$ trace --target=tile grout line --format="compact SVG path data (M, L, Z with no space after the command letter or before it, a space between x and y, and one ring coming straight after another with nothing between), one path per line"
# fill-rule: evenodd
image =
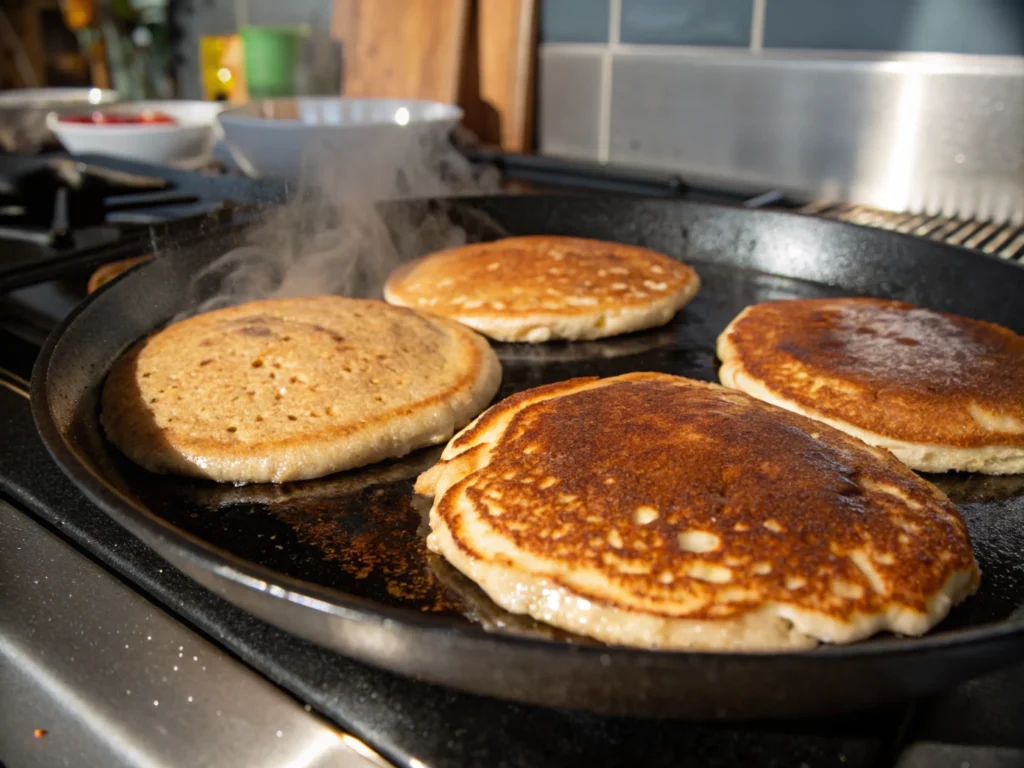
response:
M760 54L763 50L765 17L767 0L753 0L752 8L750 48L751 53Z
M621 42L621 28L622 0L609 0L609 44L613 49L618 47Z
M610 49L602 53L601 62L599 108L598 161L604 163L608 162L610 151L610 130L612 59L612 54Z
M240 30L244 27L249 25L249 19L250 13L249 0L235 0L234 5L234 11L236 28Z
M608 44L602 51L599 111L599 133L598 160L602 163L607 163L610 156L610 132L612 88L612 67L614 50L618 48L620 41L621 7L621 0L609 0L609 21Z

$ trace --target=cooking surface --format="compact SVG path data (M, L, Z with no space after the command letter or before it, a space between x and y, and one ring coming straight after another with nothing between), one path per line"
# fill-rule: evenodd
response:
M353 576L349 593L293 579L257 560L239 558L185 533L124 497L123 468L97 426L95 399L103 374L125 347L203 298L192 294L192 275L230 242L206 237L129 274L85 304L43 353L37 368L33 404L44 439L83 489L123 524L196 579L267 620L322 645L408 675L490 695L612 713L727 718L800 716L867 706L935 691L1016 659L1021 624L1008 614L1022 602L1024 582L1013 568L1021 541L1005 530L1000 513L980 516L976 529L983 567L995 572L982 594L951 619L950 627L970 627L966 634L940 632L915 640L882 639L865 645L824 648L809 654L755 655L656 653L633 649L577 647L490 634L455 617L431 615L394 604L405 599L400 573L387 579ZM779 295L777 279L757 276L768 271L805 279L794 283L821 294L825 280L849 291L893 296L1020 326L1017 268L926 241L793 215L674 203L607 199L512 197L386 207L384 217L435 216L442 209L474 237L493 238L496 234L567 233L647 245L696 263L710 281L703 301L688 306L671 330L679 336L679 348L658 338L652 350L616 349L616 344L635 345L642 336L581 348L508 348L509 354L526 357L518 374L510 369L505 387L513 389L580 374L610 374L645 368L680 371L710 379L714 374L713 339L729 318L751 299ZM969 276L985 285L985 296L948 289ZM494 623L503 617L456 586L457 592ZM232 546L246 535L283 535L238 524ZM257 545L277 558L298 540ZM412 242L403 251L404 259L419 256L421 247ZM390 497L406 515L410 495ZM1016 502L999 499L989 509L1003 505L1010 515Z
M546 637L557 634L531 621L504 613L471 583L426 550L424 539L429 501L411 493L415 477L435 461L440 448L416 452L405 459L317 480L278 486L256 485L241 487L153 474L140 470L110 448L113 465L143 504L176 526L231 553L284 574L378 602L441 615L458 623L464 613L494 625ZM834 288L721 265L696 263L704 287L667 327L588 344L494 345L505 371L498 399L528 388L580 376L613 376L632 371L661 371L716 382L715 337L744 306L766 300L842 295ZM1001 553L1024 551L1024 486L1024 477L987 478L967 475L932 478L960 504L971 530L983 576L981 589L932 632L1005 619L1020 605L1006 594L1024 594L1024 567Z

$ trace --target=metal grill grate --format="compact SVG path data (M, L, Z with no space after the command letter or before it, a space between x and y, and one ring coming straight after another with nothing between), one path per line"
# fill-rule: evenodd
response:
M950 218L920 214L896 213L857 204L819 201L808 204L799 209L800 213L812 215L924 237L980 251L987 254L1024 263L1024 226Z

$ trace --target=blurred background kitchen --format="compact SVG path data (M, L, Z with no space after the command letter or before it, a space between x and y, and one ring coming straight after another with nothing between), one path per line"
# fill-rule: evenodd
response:
M885 210L904 218L881 217L878 223L895 228L926 214L940 229L953 220L979 224L961 239L966 242L988 223L1024 224L1024 4L1018 0L457 0L7 0L0 18L0 127L6 148L33 151L54 139L38 119L28 123L33 98L47 110L73 93L17 89L86 88L76 98L100 102L177 99L216 101L232 106L294 95L418 98L461 107L462 140L507 151L606 165L625 172L676 174L687 183L780 195L828 213L826 203L864 206L835 213L871 224ZM218 129L218 158L252 175L289 176L281 164L264 166L229 135L227 153ZM331 122L322 110L306 117L256 108L247 115ZM74 150L76 128L57 125L67 131L64 146ZM139 152L121 142L105 152ZM1009 232L993 253L1013 242L1017 232ZM201 117L215 123L217 108Z

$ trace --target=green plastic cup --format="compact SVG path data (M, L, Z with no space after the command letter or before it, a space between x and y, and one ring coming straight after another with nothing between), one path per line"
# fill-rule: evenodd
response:
M249 26L241 29L246 82L250 98L280 98L294 95L296 90L296 78L301 56L304 31L301 27Z

